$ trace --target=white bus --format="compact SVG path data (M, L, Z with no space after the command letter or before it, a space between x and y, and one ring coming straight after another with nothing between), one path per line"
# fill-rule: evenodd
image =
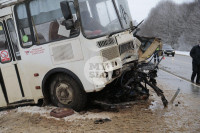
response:
M37 103L41 99L45 99L60 107L69 107L78 110L82 109L86 103L87 93L100 91L108 84L118 77L119 77L123 70L123 64L134 61L138 59L137 47L140 43L133 35L130 29L131 17L127 0L76 0L72 1L60 0L19 0L22 2L9 3L0 9L0 85L0 107L6 107L25 102ZM103 65L103 71L102 73L104 78L88 77L86 66L88 62L93 61ZM111 64L110 67L105 67L106 62ZM98 69L95 65L91 68ZM103 57L101 58L94 58L96 57Z

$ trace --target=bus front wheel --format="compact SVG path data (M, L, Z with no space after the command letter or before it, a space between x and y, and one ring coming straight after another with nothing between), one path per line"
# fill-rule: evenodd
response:
M84 91L76 81L71 77L65 74L57 74L52 80L50 86L50 90L51 100L54 105L60 107L64 107L71 108L77 111L78 111L82 110L85 106L87 97L86 98L86 94Z

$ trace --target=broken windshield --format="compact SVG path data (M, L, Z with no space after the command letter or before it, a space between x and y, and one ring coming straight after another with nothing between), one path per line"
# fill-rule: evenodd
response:
M121 21L124 29L128 29L130 27L130 23L132 20L131 14L129 8L128 1L126 0L115 0L116 5L120 18Z
M113 32L117 31L122 30L119 19L118 19L116 11L113 4L112 0L79 0L79 4L81 17L83 29L85 34L88 38L93 38L98 36L107 35Z

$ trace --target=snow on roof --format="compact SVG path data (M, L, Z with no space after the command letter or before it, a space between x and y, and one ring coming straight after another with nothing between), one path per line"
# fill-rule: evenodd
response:
M18 1L16 0L0 0L0 4L3 5L9 4L10 3Z
M1 8L5 7L10 6L19 2L26 1L24 0L0 0L0 8Z

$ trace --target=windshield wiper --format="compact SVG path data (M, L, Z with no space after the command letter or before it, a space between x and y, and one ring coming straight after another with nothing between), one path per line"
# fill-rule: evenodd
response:
M139 29L137 28L145 21L143 20L136 26L130 26L130 28L116 31L112 32L108 35L108 38L115 34L122 32L128 30L126 31L131 30L131 32L135 30L135 29ZM131 25L132 25L132 24L131 23Z
M128 30L129 29L125 29L123 30L119 30L112 32L108 35L108 38L115 34Z

